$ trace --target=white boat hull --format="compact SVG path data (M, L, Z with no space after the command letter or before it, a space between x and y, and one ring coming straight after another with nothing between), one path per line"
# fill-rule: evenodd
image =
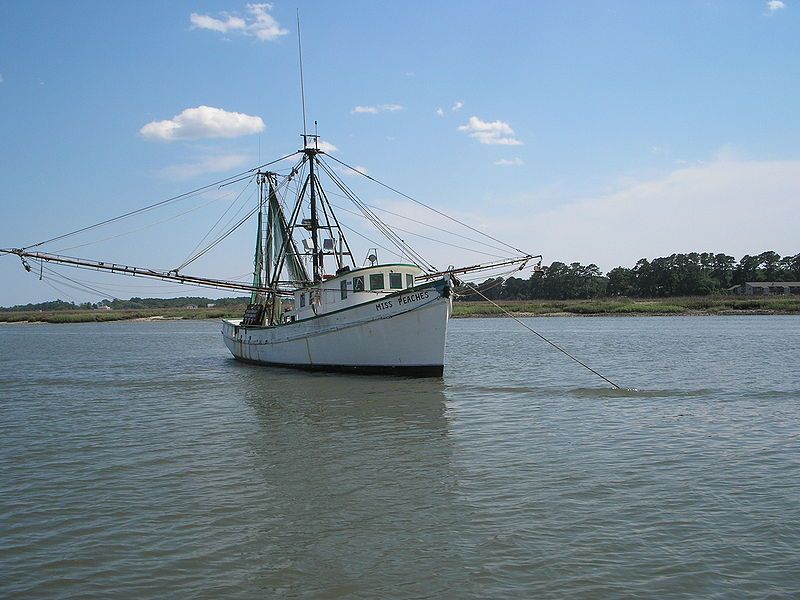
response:
M223 338L232 355L242 361L260 364L318 370L377 372L432 376L441 376L443 372L447 326L452 306L449 280L440 280L400 292L377 297L373 300L352 307L292 323L269 327L242 326L238 320L223 320Z

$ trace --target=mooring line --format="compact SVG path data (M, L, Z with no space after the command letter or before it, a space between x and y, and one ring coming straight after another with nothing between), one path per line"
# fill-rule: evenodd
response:
M611 385L616 389L620 390L622 387L600 373L593 369L571 354L541 334L530 327L501 306L476 289L469 290L476 293L503 312L507 316L511 318L528 330L553 347L592 373L596 375Z

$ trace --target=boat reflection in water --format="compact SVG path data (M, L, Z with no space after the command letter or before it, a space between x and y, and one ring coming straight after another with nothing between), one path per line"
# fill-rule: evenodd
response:
M250 547L262 560L258 586L269 593L312 595L339 589L344 596L393 594L401 584L404 595L439 594L465 586L455 565L465 564L458 544L452 538L464 516L456 504L456 481L446 402L441 380L306 374L280 369L265 370L243 365L247 370L246 401L255 413L262 428L252 431L248 440L263 480L263 494L259 499L261 516ZM433 572L430 564L453 565L452 571Z

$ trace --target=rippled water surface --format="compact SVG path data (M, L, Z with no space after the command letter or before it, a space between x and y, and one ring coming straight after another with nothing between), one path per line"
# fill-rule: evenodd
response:
M226 353L216 322L183 322L0 326L0 598L18 598L797 598L800 588L800 317L532 318L525 322L563 345L606 376L637 391L614 391L508 319L454 320L448 338L448 366L443 380L311 374L238 364Z

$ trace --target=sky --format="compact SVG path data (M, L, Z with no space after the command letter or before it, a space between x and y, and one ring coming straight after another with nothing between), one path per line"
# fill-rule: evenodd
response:
M0 3L0 248L26 246L210 183L300 149L303 129L298 68L296 12L300 11L308 124L338 159L513 246L552 261L596 263L602 270L676 252L711 251L741 256L771 249L783 255L800 253L797 232L800 195L800 0L724 0L565 2L549 1L273 2L66 3L34 1ZM40 248L75 256L159 268L176 268L214 225L244 207L251 197L231 185L122 223ZM0 306L50 300L96 301L111 296L223 295L155 282L57 270L95 287L96 293L65 288L48 274L26 273L15 256L0 255ZM454 246L478 246L383 212L386 222L404 228L403 238L438 266L472 264L499 252L472 253ZM242 277L251 269L254 228L244 227L185 271L214 277ZM371 205L441 227L449 222L357 176L343 178ZM371 244L356 235L358 262ZM418 235L447 239L451 246L438 245ZM396 259L380 249L382 261Z

